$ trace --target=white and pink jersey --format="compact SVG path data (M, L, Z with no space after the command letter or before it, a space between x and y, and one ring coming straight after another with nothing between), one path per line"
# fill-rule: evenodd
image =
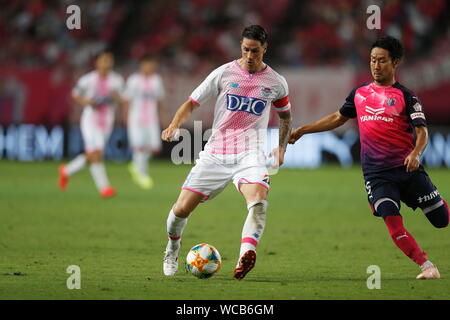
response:
M288 86L285 78L280 75L267 65L261 72L251 73L241 68L236 60L225 64L214 70L191 94L190 98L198 107L210 98L217 97L214 113L214 120L212 130L212 134L205 147L206 152L214 154L236 154L248 151L264 151L266 140L266 132L272 104L279 113L289 111L291 107L288 96Z
M124 81L121 75L111 70L106 77L102 77L94 70L82 76L78 81L72 92L72 96L79 96L96 101L97 103L94 107L90 105L85 105L81 117L82 126L90 127L104 131L111 131L114 119L114 106L115 104L111 96L114 92L120 95L123 93Z
M124 97L130 101L129 120L129 125L137 126L158 125L159 123L157 104L159 100L163 99L165 95L165 91L161 77L157 74L153 74L149 76L146 76L141 73L136 73L127 78L126 88Z

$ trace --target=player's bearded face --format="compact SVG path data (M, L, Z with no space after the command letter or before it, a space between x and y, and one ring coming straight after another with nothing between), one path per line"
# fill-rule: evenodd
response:
M260 41L246 38L243 38L241 43L242 59L242 67L247 70L252 72L253 71L257 71L261 69L263 62L263 57L267 49L267 43L262 45Z
M373 77L375 81L381 84L386 83L384 82L389 82L393 79L395 70L397 64L393 62L387 50L380 48L374 47L371 52L370 62L371 72Z

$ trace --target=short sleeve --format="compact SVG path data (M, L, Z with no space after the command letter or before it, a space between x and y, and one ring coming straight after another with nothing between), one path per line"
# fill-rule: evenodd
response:
M420 101L417 96L413 93L412 92L408 92L404 94L406 111L408 118L410 122L414 127L421 126L426 126L426 120L423 108Z
M209 99L218 95L220 90L220 83L221 77L226 66L227 65L223 65L210 73L207 77L192 93L189 98L198 106L202 105Z
M354 101L356 90L360 87L355 87L347 97L344 104L343 105L340 109L339 112L344 116L350 118L354 118L357 116L356 109Z
M86 94L88 86L88 79L86 76L82 76L77 82L75 86L72 90L72 96L83 96Z
M287 82L284 77L280 76L280 85L281 83L280 89L277 96L273 102L274 107L277 112L286 112L290 110L291 109L291 105L289 99L289 91Z

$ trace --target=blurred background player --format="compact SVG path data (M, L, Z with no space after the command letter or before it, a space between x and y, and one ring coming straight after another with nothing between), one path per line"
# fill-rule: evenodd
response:
M113 128L115 111L114 106L122 101L120 95L123 90L124 82L122 76L112 71L114 60L113 54L105 51L100 53L95 60L95 70L88 73L80 78L72 92L73 100L84 107L81 117L81 130L83 138L85 152L79 155L70 162L59 167L59 187L64 191L67 187L69 177L84 168L89 162L91 175L100 194L104 198L108 198L116 195L116 190L110 186L103 161L103 151Z
M419 265L422 271L416 279L429 279L440 278L439 270L428 260L427 256L404 226L400 212L400 200L414 210L419 207L434 227L443 228L449 224L449 209L446 201L442 199L436 187L431 181L420 162L420 157L424 151L428 141L428 135L424 110L416 94L403 86L395 80L395 73L403 54L403 48L400 42L395 38L388 36L376 40L372 47L370 58L370 67L374 81L357 86L351 92L340 110L317 121L299 127L292 132L289 142L294 143L305 134L330 130L341 126L350 118L358 117L361 146L361 159L368 199L374 215L383 218L393 241L409 258Z
M129 166L129 170L135 183L145 189L153 187L153 181L148 172L148 162L152 154L159 153L162 146L160 124L160 118L163 117L162 108L162 100L165 95L165 91L162 79L156 72L157 63L153 57L149 56L144 56L140 61L140 69L139 73L132 74L127 80L125 94L126 102L124 106L125 111L124 116L126 120L128 128L128 137L132 151L132 161Z
M262 61L267 49L267 33L260 25L253 25L244 29L241 36L241 58L225 64L214 70L193 92L187 101L183 103L176 113L169 127L162 132L162 140L171 141L181 125L189 118L193 111L214 96L216 100L212 133L204 149L185 180L178 199L169 213L167 221L168 242L165 253L163 267L164 275L173 276L178 268L178 254L181 244L181 236L189 215L200 203L212 198L221 192L231 180L246 200L248 213L242 232L240 255L233 276L240 281L256 264L256 248L262 236L265 224L269 186L269 178L264 151L269 115L273 105L279 116L279 146L268 156L273 156L276 164L282 165L291 127L290 104L288 94L288 85L284 78Z

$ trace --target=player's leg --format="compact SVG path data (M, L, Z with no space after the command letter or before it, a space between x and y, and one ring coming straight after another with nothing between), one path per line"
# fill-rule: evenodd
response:
M111 186L108 178L103 160L103 149L97 149L95 150L91 150L86 153L86 157L90 165L90 172L95 184L98 191L103 198L110 198L116 194L116 190Z
M161 132L159 124L155 123L157 124L151 125L148 129L148 154L147 163L146 161L147 166L146 171L145 171L147 179L153 182L153 181L150 174L150 162L153 157L161 152L162 148Z
M59 183L58 183L61 190L65 190L67 187L69 179L70 176L83 169L86 165L87 159L86 161L86 156L84 153L80 154L68 163L60 165L58 170L59 176Z
M370 179L366 179L366 185L369 195L369 201L373 208L375 215L382 217L386 225L392 240L397 247L423 270L428 268L433 265L428 259L426 254L420 247L414 238L405 227L403 223L403 219L400 213L400 189L399 184L391 181L399 179L394 171L387 174L389 178L382 177Z
M420 168L411 174L408 183L409 188L405 191L405 202L414 209L417 207L421 208L426 217L433 226L437 228L444 228L448 226L449 222L449 210L447 202L441 197L436 187L432 182L428 175L425 171L422 166Z
M188 217L192 211L196 208L198 204L204 200L204 196L200 194L187 190L182 189L177 201L170 211L166 223L168 238L168 242L166 247L165 254L163 261L163 271L166 276L171 276L175 274L178 268L178 256L181 245L181 238L183 231L187 224Z
M440 201L433 205L422 208L423 212L432 225L437 228L444 228L448 226L450 217L449 208L447 202L443 199L440 200Z
M234 273L234 277L239 280L243 279L250 270L252 270L256 263L256 249L262 237L266 221L266 213L268 205L267 198L269 187L269 178L266 167L255 163L255 166L250 166L240 171L234 176L233 181L236 187L242 194L246 201L248 213L242 231L240 251L239 258Z
M105 121L105 126L103 127L98 126L94 121L87 121L83 122L81 127L85 146L87 160L90 165L90 172L98 191L103 198L109 198L115 195L116 191L110 184L106 171L103 158L103 151L113 129L113 121L114 113L104 113Z
M142 188L145 189L149 189L153 186L153 182L148 175L148 163L150 156L149 148L147 143L148 137L146 128L141 125L136 117L137 116L130 117L128 128L128 132L129 140L132 150L132 160L128 168L134 182Z
M168 242L165 253L163 266L164 274L169 276L174 275L178 267L178 253L181 246L181 236L186 225L188 217L198 204L212 198L223 190L226 186L231 177L230 173L221 166L213 161L208 154L200 153L200 158L187 176L183 185L178 199L169 213L167 220L167 224Z

